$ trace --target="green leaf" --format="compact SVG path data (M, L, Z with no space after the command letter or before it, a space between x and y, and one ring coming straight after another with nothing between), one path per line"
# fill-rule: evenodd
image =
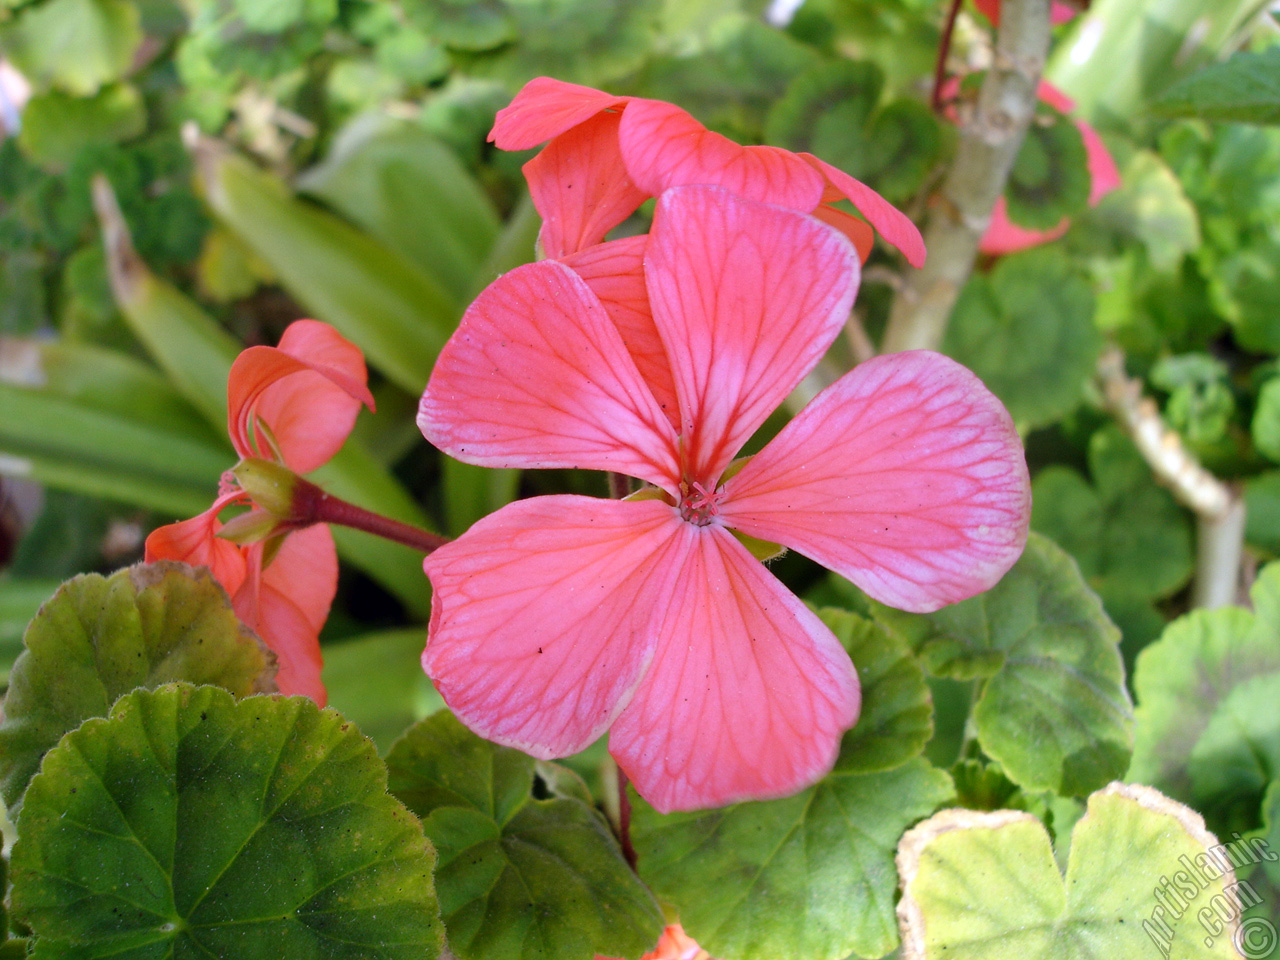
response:
M0 401L6 413L0 421L0 445L11 460L5 472L14 472L14 461L26 464L26 472L49 485L88 494L100 494L155 509L194 513L206 507L216 489L216 479L228 464L225 450L200 438L167 431L124 414L98 410L34 389L24 389L0 383Z
M128 567L107 578L92 573L69 580L41 609L26 631L23 652L12 670L0 725L0 787L5 803L12 808L34 774L43 755L66 733L90 717L104 716L116 698L139 686L153 687L175 680L219 684L239 696L274 689L274 659L251 631L237 620L224 590L207 571L170 561Z
M1039 472L1032 486L1032 527L1056 540L1075 557L1085 577L1097 591L1149 600L1167 596L1185 584L1192 572L1191 532L1187 517L1168 492L1154 483L1149 467L1128 438L1114 427L1095 432L1089 444L1089 462L1093 485L1069 467L1053 466Z
M1216 841L1197 814L1147 787L1115 783L1089 797L1088 810L1073 828L1065 878L1059 871L1048 834L1038 820L1026 812L945 810L912 830L901 841L898 857L904 892L899 910L903 926L903 960L1091 960L1098 957L1238 958L1229 931L1206 938L1198 910L1208 910L1216 899L1229 906L1228 880L1214 864Z
M317 957L351 960L429 960L440 954L443 938L431 877L434 855L415 818L385 790L386 772L371 744L332 710L322 711L306 698L253 697L238 701L219 688L177 684L123 696L107 718L88 721L50 752L28 792L12 860L13 912L36 932L33 960L85 960L109 957L235 957L241 960Z
M443 701L422 669L420 660L425 643L425 629L420 627L379 632L324 646L324 681L329 697L329 705L353 722L385 752L408 727L444 706Z
M338 135L328 156L296 181L300 189L327 202L388 247L400 251L420 269L446 288L460 307L474 293L473 282L496 240L500 224L492 203L453 153L418 124L395 121L381 114L368 113L348 124Z
M1280 565L1272 564L1262 570L1251 592L1255 613L1236 607L1194 611L1168 625L1160 640L1144 650L1138 657L1134 681L1138 704L1134 754L1127 778L1150 784L1210 814L1228 813L1238 804L1255 810L1269 782L1280 777L1280 733L1275 724L1275 698L1280 695Z
M34 163L50 171L64 171L85 148L96 144L121 142L139 136L146 128L146 111L140 93L131 84L117 83L103 87L91 97L81 98L54 91L33 97L24 108L19 144Z
M1074 271L1058 249L1044 248L1004 257L988 275L975 275L966 285L958 301L944 340L944 351L973 370L1004 403L1020 426L1034 427L1054 422L1080 404L1083 385L1091 377L1101 342L1093 323L1094 299L1088 283Z
M416 725L393 746L388 758L391 791L420 817L439 854L436 882L451 951L463 960L590 960L596 954L636 957L652 948L662 931L662 918L652 896L632 873L604 819L583 800L562 796L544 800L532 799L536 761L515 750L494 745L471 734L445 710Z
M1045 111L1053 116L1050 123L1033 122L1012 167L1004 192L1009 218L1015 224L1031 230L1051 230L1065 218L1073 217L1086 209L1091 187L1086 151L1082 135L1071 119L1055 111Z
M1098 599L1085 584L1074 561L1050 540L1032 533L1022 557L995 587L981 595L928 614L908 614L875 603L875 617L903 636L921 656L926 669L935 674L959 679L986 678L973 716L981 749L1000 764L1009 778L1026 790L1050 790L1062 795L1083 795L1124 773L1132 746L1132 715L1118 645L1120 633L1107 618Z
M840 772L868 773L891 769L920 754L934 732L932 703L923 671L908 645L875 623L849 611L825 607L817 613L849 652L857 670L863 698L858 723L843 738L835 769Z
M662 0L504 0L511 25L512 42L488 54L480 55L467 67L474 75L498 79L514 91L535 76L548 75L570 82L599 86L636 70L650 53Z
M28 625L41 606L58 588L59 582L45 579L31 580L15 577L6 573L0 576L0 686L7 686L9 671L22 649L22 637Z
M682 927L712 955L743 960L773 960L778 957L837 960L850 956L879 957L892 950L897 940L894 907L896 884L891 852L906 827L934 810L953 794L948 776L918 758L890 770L870 774L833 773L813 787L787 799L739 804L718 810L659 815L643 802L637 804L633 824L640 871L655 893L678 910Z
M1265 383L1258 395L1251 427L1252 436L1256 450L1274 462L1280 462L1280 378L1272 378Z
M424 388L437 354L456 325L461 313L441 287L396 252L323 210L290 195L281 182L208 140L197 147L197 165L209 204L222 223L269 264L284 286L318 319L329 323L362 348L370 363L415 395Z
M811 152L834 164L845 166L850 157L858 158L867 125L879 104L884 85L884 74L874 63L843 60L818 63L799 74L787 87L785 95L769 110L765 128L765 142L796 151ZM851 174L861 175L862 171L849 167Z
M1273 555L1280 554L1280 470L1273 470L1255 476L1246 481L1244 492L1246 515L1246 535L1249 543L1262 549Z
M511 14L502 0L406 0L403 4L406 16L429 34L454 49L473 51L490 50L516 38L517 33Z
M514 469L495 469L466 464L448 457L442 460L442 491L448 535L459 536L474 523L515 499L518 491L520 472Z
M1102 221L1125 236L1134 238L1144 245L1151 265L1158 271L1170 272L1201 245L1199 218L1196 207L1188 197L1177 177L1161 157L1150 150L1139 150L1134 152L1122 169L1120 186L1102 199L1097 214Z
M27 8L0 32L0 42L18 70L39 89L56 88L76 96L91 96L102 86L123 76L131 66L136 52L144 39L138 8L128 0L49 0Z
M1273 47L1257 53L1238 51L1224 62L1213 64L1175 83L1150 105L1152 113L1166 117L1192 117L1210 121L1267 124L1280 124L1280 48Z
M678 103L710 127L754 140L758 137L777 101L785 95L794 78L821 61L815 50L753 17L740 13L730 13L715 20L704 43L691 55L657 57L647 65L639 79L647 96Z

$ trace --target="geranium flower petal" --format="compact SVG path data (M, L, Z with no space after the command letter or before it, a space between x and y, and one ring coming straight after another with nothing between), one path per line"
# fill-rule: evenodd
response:
M622 107L629 98L614 96L595 89L546 77L538 77L528 82L509 104L497 113L489 138L501 150L521 150L531 148L561 134L609 107Z
M829 188L823 195L827 202L840 198L848 199L886 241L901 252L913 267L922 267L926 258L926 248L920 231L910 219L876 192L850 175L810 154L800 153L799 157L806 161L826 179Z
M565 257L561 260L581 277L601 302L620 334L640 373L674 428L678 428L678 407L670 363L652 316L644 274L644 256L649 236L641 235L599 244Z
M999 196L993 209L989 225L979 243L979 252L991 256L1002 256L1050 242L1064 235L1071 225L1069 219L1064 217L1058 224L1048 230L1037 230L1023 227L1013 223L1008 214L1005 196Z
M720 510L725 523L749 535L790 546L850 580L876 599L906 611L927 612L990 588L1018 558L1025 543L1030 509L1029 481L1022 446L1007 411L973 373L946 357L925 350L878 357L862 364L824 391L726 484Z
M821 357L846 321L857 287L860 267L855 249L843 236L808 216L778 207L745 201L718 187L676 187L660 197L647 250L646 278L654 319L670 359L680 406L681 436L687 473L693 481L712 483L750 436Z
M592 117L556 138L523 168L535 206L544 221L539 237L543 255L550 258L559 258L603 241L608 231L623 221L643 203L647 196L629 180L618 146L619 113L604 112Z
M622 154L633 183L648 194L656 196L671 187L694 184L721 186L746 199L770 203L805 212L813 211L822 199L823 178L795 154L779 148L764 146L744 147L706 128L684 110L660 100L632 99L624 112L619 132Z
M244 494L237 490L218 497L209 509L193 518L156 528L147 536L144 547L144 560L149 563L159 560L174 560L208 568L214 577L232 597L239 588L246 577L246 565L240 546L215 536L222 526L218 514L230 504L244 499Z
M234 447L241 457L271 456L271 450L260 425L267 424L288 467L302 474L325 464L346 441L362 403L373 409L373 399L366 386L367 374L361 350L326 324L311 320L298 320L287 328L277 347L251 347L237 356L228 378L228 430Z
M797 598L789 592L724 527L683 525L680 566L669 608L657 621L659 640L651 667L610 733L610 751L644 798L662 813L789 795L821 778L834 764L841 736L857 718L860 702L858 679L848 656L830 630Z
M672 489L679 480L672 427L642 378L603 306L580 277L560 262L545 261L522 266L499 278L477 297L439 358L419 408L418 422L425 436L440 449L465 462L494 467L571 467L617 471Z
M867 222L824 202L813 213L814 217L840 231L853 243L862 263L866 262L872 250L874 242L874 230Z
M545 759L580 751L599 737L627 702L651 658L656 638L650 621L662 615L676 590L681 567L673 558L683 524L670 506L655 500L628 502L573 496L550 496L516 501L477 523L464 536L429 555L423 565L434 591L430 633L422 664L455 714L477 734Z
M237 612L251 625L276 656L278 661L277 686L283 695L306 695L323 707L327 702L327 693L321 679L322 659L318 636L328 615L337 588L338 564L334 542L328 526L321 524L292 533L283 541L273 559L261 572L256 592L242 591L243 597L237 597Z

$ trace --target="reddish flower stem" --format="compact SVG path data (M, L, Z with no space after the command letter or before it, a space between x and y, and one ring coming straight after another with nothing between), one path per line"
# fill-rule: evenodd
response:
M633 871L637 868L638 858L631 839L631 818L632 810L627 789L629 781L627 776L620 766L617 766L617 775L619 810L619 838L624 856Z
M357 529L407 546L428 555L451 539L372 512L326 493L322 488L299 478L294 493L294 511L306 519L303 525L318 523L330 523Z
M939 48L935 70L934 83L931 102L933 110L937 113L941 113L943 107L941 91L946 79L946 60L950 49L954 28L962 0L952 0L951 5L944 26Z
M631 479L626 475L614 472L608 473L610 496L615 499L623 499L631 493Z

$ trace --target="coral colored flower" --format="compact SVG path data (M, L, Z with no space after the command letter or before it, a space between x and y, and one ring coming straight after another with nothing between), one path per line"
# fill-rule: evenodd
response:
M598 298L574 270L550 260L517 268L482 291L442 353L420 405L418 424L434 445L463 461L488 466L614 470L653 484L637 498L619 502L572 495L536 497L504 507L425 559L434 604L423 665L456 715L480 735L546 759L577 753L610 729L610 751L641 794L659 810L692 809L793 793L826 774L859 708L859 686L849 657L829 629L749 552L733 531L791 547L855 582L877 599L910 610L930 610L987 589L1016 560L1025 539L1030 506L1022 448L1008 414L973 375L945 357L925 351L881 357L860 366L824 392L746 464L730 465L740 448L815 364L844 326L860 272L856 252L839 233L796 211L741 199L719 187L678 187L660 196L644 259L644 276L677 405L674 418L664 411Z
M1051 8L1051 20L1054 25L1059 25L1073 19L1078 13L1077 9L1061 0L1053 0ZM1000 12L1002 0L974 0L975 6L993 25L998 27L1000 22Z
M1006 199L1002 196L997 199L990 224L980 243L980 252L993 256L1004 255L1049 242L1063 235L1069 227L1068 217L1048 230L1035 230L1022 227L1012 222L1008 216ZM1084 141L1091 184L1088 204L1095 207L1103 196L1120 185L1120 178L1115 162L1097 132L1088 124L1081 120L1074 120ZM1069 114L1074 108L1074 102L1046 81L1041 81L1038 91L1038 99L1062 113Z
M645 200L673 187L694 184L721 186L746 199L770 203L813 214L850 236L864 260L870 251L874 228L915 266L924 264L924 241L910 220L865 184L811 155L768 146L741 146L709 130L680 108L661 101L615 95L542 76L530 81L497 116L490 138L500 149L521 150L549 141L547 147L524 167L535 205L544 221L539 240L545 256L559 258L597 244ZM846 198L867 218L865 222L831 205Z
M218 514L231 505L253 505L247 494L224 479L223 488L210 509L192 519L157 528L146 540L146 560L171 559L208 567L232 599L237 616L260 636L278 660L277 684L281 693L307 695L323 706L327 698L320 676L322 663L318 638L336 590L338 567L332 535L324 524L294 531L274 544L262 543L240 546L218 536L223 526ZM233 365L228 380L228 429L235 451L242 457L274 457L296 473L313 470L329 460L347 438L361 405L373 406L361 351L325 324L302 319L288 326L278 347L252 347L242 352Z
M644 955L640 960L712 960L706 952L691 938L686 935L678 923L666 927L654 950ZM611 960L598 955L596 960Z

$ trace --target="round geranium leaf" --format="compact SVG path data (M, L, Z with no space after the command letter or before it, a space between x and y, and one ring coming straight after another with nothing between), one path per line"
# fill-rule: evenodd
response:
M1054 228L1064 219L1083 212L1087 204L1091 183L1083 137L1073 122L1062 114L1051 111L1045 122L1032 124L1012 169L1004 193L1011 222L1028 229L1047 230Z
M836 767L840 771L866 773L894 768L920 753L933 734L933 707L923 670L905 642L874 622L851 612L834 608L824 608L817 612L849 652L858 672L863 698L858 722L844 737Z
M908 614L877 605L875 617L905 638L921 654L927 670L957 679L983 678L983 686L973 715L981 748L1000 763L1007 777L1026 790L1050 790L1063 795L1083 795L1125 772L1132 747L1132 712L1124 682L1118 630L1108 619L1097 596L1087 588L1074 561L1050 540L1032 533L1022 557L997 585L984 594L926 615Z
M105 578L95 574L79 576L65 583L41 609L24 634L25 649L12 668L0 729L0 787L6 805L15 806L47 750L87 718L104 716L119 697L139 687L152 688L173 680L216 685L238 696L274 691L275 658L235 616L226 593L206 569L164 561L130 567Z
M50 751L26 795L12 860L13 916L36 934L33 960L87 960L97 958L235 957L239 960L278 960L282 957L339 960L431 960L442 948L442 934L431 876L435 855L416 818L386 791L386 771L372 744L333 710L322 710L306 698L251 697L239 701L218 687L174 684L121 697L108 717L89 720Z
M904 892L898 908L905 960L1088 960L1092 958L1157 956L1204 960L1239 957L1233 941L1244 891L1233 886L1232 857L1205 828L1199 815L1148 787L1114 783L1089 798L1087 813L1073 827L1065 877L1059 871L1045 826L1028 813L1005 810L987 813L956 809L942 811L904 835L897 857Z
M1031 427L1049 424L1073 410L1082 401L1084 385L1092 375L1101 342L1094 323L1095 299L1089 282L1055 249L1041 248L1004 257L989 274L973 276L962 291L944 340L944 352L973 370L1007 407L1018 424Z
M588 801L585 787L567 768L540 763L516 750L496 745L469 732L449 711L440 711L411 728L392 748L388 756L391 789L420 817L440 856L436 881L451 951L461 960L591 960L596 955L637 958L652 948L663 930L662 915L653 896L630 869L606 821ZM552 796L536 800L534 792Z
M771 960L782 957L812 960L842 960L848 956L879 957L893 949L897 940L893 919L896 879L892 866L892 850L904 830L953 796L948 775L917 757L889 771L865 774L835 772L812 787L792 797L772 801L743 803L722 809L660 815L638 800L634 825L639 871L660 897L677 908L684 929L712 955L737 960Z
M1236 607L1195 611L1170 624L1158 641L1145 649L1136 660L1135 687L1138 702L1136 737L1129 778L1151 784L1225 822L1231 819L1232 808L1243 804L1253 813L1280 766L1280 732L1276 724L1276 704L1280 689L1280 564L1272 564L1263 569L1252 589L1253 612Z

